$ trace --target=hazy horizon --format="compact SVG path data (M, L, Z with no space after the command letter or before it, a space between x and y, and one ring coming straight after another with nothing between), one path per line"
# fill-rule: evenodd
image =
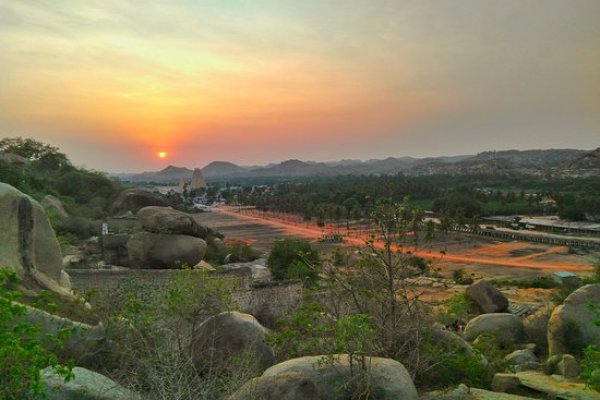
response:
M229 161L239 165L264 165L290 159L325 161L411 156L416 158L472 154L490 150L563 148L594 149L600 145L600 2L594 0L481 2L477 0L437 1L264 1L146 1L142 7L137 1L0 0L0 137L31 137L60 147L75 164L109 172L157 171L169 165L201 167L213 161ZM166 152L164 160L156 154Z

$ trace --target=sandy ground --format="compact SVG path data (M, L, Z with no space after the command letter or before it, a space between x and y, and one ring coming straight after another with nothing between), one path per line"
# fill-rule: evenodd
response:
M501 279L517 279L532 278L549 274L556 270L583 273L592 270L594 260L600 256L599 252L586 254L569 254L568 248L561 246L550 246L517 241L503 242L457 234L442 235L419 250L416 254L431 261L435 267L448 274L453 270L460 268L477 277ZM244 240L266 254L276 240L285 237L296 237L315 241L322 237L323 228L290 219L284 220L240 213L235 209L221 208L214 212L196 214L196 218L202 223L215 228L221 232L228 238ZM342 246L363 246L365 237L345 237ZM340 245L328 245L318 244L322 247L333 248Z

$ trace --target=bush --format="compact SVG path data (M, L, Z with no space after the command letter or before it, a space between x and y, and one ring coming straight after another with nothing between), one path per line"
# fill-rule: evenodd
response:
M16 282L16 275L11 271L0 269L0 399L15 400L37 399L44 394L44 386L40 376L40 370L51 366L56 373L68 380L71 376L72 365L63 365L59 363L56 355L44 348L43 342L58 343L66 339L66 331L59 337L48 336L40 339L40 327L22 322L14 321L25 314L27 308L15 302L22 296L19 292L8 290L6 284Z
M600 391L600 347L591 345L584 349L584 356L581 362L581 377L586 383L589 387L597 391Z
M221 265L225 263L225 258L228 254L232 254L241 262L247 262L255 260L261 256L260 252L248 245L243 243L237 243L233 244L227 244L216 250L213 246L208 246L204 259L207 262L216 265Z
M301 279L309 285L314 284L318 277L318 267L320 259L318 253L312 249L310 243L304 240L288 239L284 239L275 243L271 251L267 262L267 266L274 278L278 280L289 279Z

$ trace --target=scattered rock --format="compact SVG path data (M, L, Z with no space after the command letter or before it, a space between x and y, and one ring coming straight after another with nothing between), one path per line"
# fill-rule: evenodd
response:
M120 233L116 234L109 234L101 236L101 241L102 255L104 263L110 265L128 266L129 264L127 245L130 235L126 233Z
M505 373L496 373L492 380L491 387L492 391L497 392L516 394L520 394L521 386L519 379L513 374Z
M46 195L41 201L42 206L47 212L51 212L61 218L67 218L68 214L60 200L54 196L50 195Z
M466 289L466 296L470 299L485 313L501 313L507 310L509 304L508 300L501 292L488 282L484 280L480 280Z
M336 355L330 358L326 356L313 356L294 359L276 365L266 370L262 376L251 380L232 396L230 400L252 399L275 400L298 400L303 399L326 400L349 400L356 394L348 384L356 375L352 377L348 355ZM370 366L371 388L372 398L380 400L392 399L413 400L420 399L410 376L402 364L394 360L373 357L366 360L366 364Z
M593 321L596 316L593 311L589 308L588 304L600 304L600 284L588 284L576 290L567 297L562 305L556 307L553 311L548 324L548 343L550 355L563 354L573 354L578 356L583 348L588 345L595 344L600 344L600 326L595 325Z
M547 374L558 374L563 376L567 378L575 378L579 377L581 371L578 363L575 357L569 354L563 354L561 355L556 355L549 357L545 364L545 370Z
M535 355L531 351L527 350L517 350L505 356L504 361L509 365L519 365L529 363L538 363L539 361Z
M191 215L174 209L170 207L149 206L143 208L138 211L137 216L145 231L155 233L178 234L188 235L198 237L203 239L207 237L209 231L207 227L200 225Z
M465 328L464 335L467 340L472 341L482 334L493 334L499 342L505 342L513 344L522 342L524 338L524 332L521 320L513 314L503 313L492 313L478 316L468 322Z
M158 234L145 232L142 232L131 235L127 243L127 252L129 261L129 265L133 268L152 269L174 269L181 268L185 265L191 267L199 263L202 259L206 251L206 242L200 238L184 235L178 235Z
M231 358L248 352L253 355L254 364L257 370L262 371L271 366L274 360L273 350L265 343L265 337L268 331L252 315L236 312L226 312L210 317L199 326L192 339L191 348L193 362L199 370L206 368L211 362L220 368L226 368L230 364Z
M516 365L514 367L514 371L516 372L531 371L540 371L542 368L542 364L539 362L527 362L522 364Z
M67 255L63 257L63 267L66 268L75 267L81 265L83 261L83 256L80 254L70 254L72 255Z
M63 269L62 256L59 244L42 206L37 202L8 184L0 183L0 226L2 226L2 240L0 240L0 259L3 267L12 269L20 279L20 285L27 289L39 290L41 289L53 291L69 298L74 297L70 291L71 286L69 276Z
M204 261L201 261L192 268L197 269L199 269L204 270L210 272L215 272L216 270L212 265L203 260Z
M231 254L227 254L224 258L224 264L226 264L237 263L241 261L240 257L236 254L235 254L229 253Z
M110 210L113 215L118 215L130 212L134 213L147 206L159 206L164 207L168 206L167 202L158 194L139 188L130 188L122 191L112 205Z
M79 367L73 367L73 379L68 382L64 382L64 378L56 374L51 367L49 367L41 371L41 378L46 387L45 392L48 400L141 400L142 397L133 392L124 388L112 380L98 373Z

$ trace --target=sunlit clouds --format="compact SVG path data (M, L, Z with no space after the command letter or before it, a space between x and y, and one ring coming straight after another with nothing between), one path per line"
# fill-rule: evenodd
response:
M288 158L327 159L470 153L492 148L594 147L600 126L598 90L599 28L600 3L593 0L532 2L428 1L205 1L176 0L169 2L150 1L0 0L0 136L30 136L62 146L76 163L113 171L151 169L168 162L193 167L222 159L244 164L278 161Z

